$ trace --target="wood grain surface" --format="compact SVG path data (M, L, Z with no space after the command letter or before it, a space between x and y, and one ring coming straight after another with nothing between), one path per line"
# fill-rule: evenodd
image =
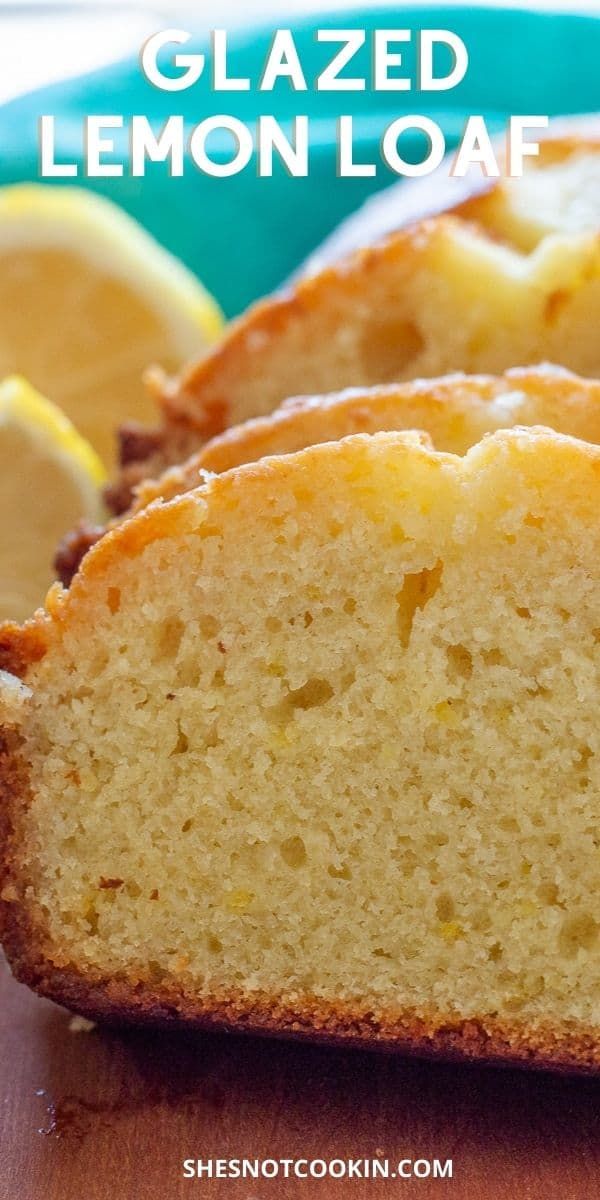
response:
M600 1080L408 1061L384 1055L224 1036L104 1030L76 1034L69 1029L69 1014L14 983L4 962L0 963L0 1197L5 1200L203 1200L315 1200L348 1197L358 1200L416 1197L420 1200L594 1200L600 1196ZM236 1157L372 1158L382 1154L394 1160L422 1157L453 1160L453 1180L185 1180L182 1175L183 1158Z

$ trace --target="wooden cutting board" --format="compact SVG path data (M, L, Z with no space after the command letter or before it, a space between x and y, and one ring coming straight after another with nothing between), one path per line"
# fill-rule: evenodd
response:
M69 1014L14 983L4 963L0 963L0 1200L180 1200L273 1200L339 1198L378 1200L392 1196L442 1200L594 1200L600 1196L600 1081L511 1071L415 1062L382 1055L239 1037L127 1031L71 1032ZM183 1158L234 1157L382 1157L453 1159L453 1180L289 1181L184 1180L181 1174Z

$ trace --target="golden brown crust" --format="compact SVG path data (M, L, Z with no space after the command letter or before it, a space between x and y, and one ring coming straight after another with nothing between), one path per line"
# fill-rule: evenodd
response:
M167 500L202 484L204 472L219 473L268 455L289 453L320 441L337 440L352 433L409 427L411 400L430 403L432 411L451 403L459 386L481 396L491 395L502 386L502 381L490 376L470 377L456 375L440 379L348 391L325 396L293 397L269 415L230 428L212 438L189 456L183 453L175 466L160 470L157 457L142 462L128 461L117 483L109 489L110 507L124 518L143 509L154 499ZM54 561L58 576L65 587L69 586L86 553L100 538L106 530L83 522L61 540ZM547 382L553 386L563 373L553 368L542 368L538 371L523 372L523 386L543 389ZM591 384L565 373L572 382L570 388L592 388ZM511 386L520 386L520 377ZM398 411L405 403L406 412Z
M186 424L205 440L220 433L233 422L232 390L244 389L243 366L268 361L270 347L284 335L291 338L297 328L303 349L305 329L316 319L315 333L319 332L319 322L323 316L347 317L349 333L356 322L356 306L362 291L368 289L370 277L393 263L411 259L440 232L438 221L432 221L355 252L348 260L328 267L317 275L301 279L294 288L259 302L230 326L228 332L213 351L183 373L179 379L166 381L160 396L166 425L173 421ZM298 386L290 390L276 378L264 377L264 412L270 412L287 397L300 391L302 379L315 367L302 356L288 366L297 372ZM373 384L378 380L346 380L347 384ZM320 331L320 337L326 338L329 331L326 325ZM399 346L399 367L403 347Z
M205 439L205 435L187 421L174 418L155 430L143 429L130 423L118 429L120 473L104 490L104 496L108 509L117 514L122 513L129 508L135 488L145 478L159 476L169 465L184 462ZM155 392L160 405L160 393L156 391L159 382L165 378L161 372L148 371L148 384Z
M234 426L209 441L184 462L139 485L131 507L124 517L138 512L155 499L168 500L203 483L204 473L219 473L266 456L294 452L315 443L337 440L355 433L417 428L427 431L438 448L462 452L489 428L485 425L484 406L503 394L522 392L532 414L521 412L519 423L541 423L593 442L600 442L600 383L579 377L562 368L546 365L535 368L515 368L498 377L489 375L471 376L457 374L437 379L359 389L322 396L290 398L271 414ZM86 553L105 531L84 523L62 541L54 562L63 585L68 586ZM509 412L503 420L506 425L515 424ZM451 433L452 446L446 444Z
M413 275L428 270L437 273L439 259L453 244L461 248L461 238L472 229L485 246L486 233L456 217L446 216L418 224L354 254L351 258L298 282L295 290L260 303L234 324L215 349L176 380L166 383L162 398L166 440L170 426L185 428L202 443L237 422L270 413L288 397L307 391L314 395L350 386L368 387L415 377L424 346L423 335L405 307L397 312L391 307L390 291L411 287ZM342 329L344 346L336 355L335 340Z
M4 670L20 678L24 677L30 664L39 661L44 655L46 648L46 640L44 632L44 621L34 618L21 626L13 622L5 622L0 625L0 670Z
M87 552L103 535L105 531L105 527L94 524L86 520L81 520L75 528L64 535L57 547L53 562L57 577L65 587L69 585L82 559Z
M451 1014L382 1011L376 1014L357 1001L331 1003L314 996L303 997L291 1003L261 994L218 994L201 1000L183 985L150 983L141 973L138 977L105 979L93 972L82 971L73 965L54 966L33 950L35 931L31 924L21 927L20 917L4 930L6 952L16 977L42 994L93 1020L164 1027L177 1023L201 1029L300 1039L427 1057L539 1068L592 1074L600 1069L600 1047L596 1031L565 1023L562 1028L511 1024L492 1015L463 1019Z
M138 512L155 499L168 500L203 483L203 473L220 473L268 456L293 452L314 444L338 440L353 434L423 428L437 449L463 452L488 429L474 427L478 417L482 417L482 406L503 395L521 392L535 410L534 421L592 442L600 442L600 382L581 378L563 368L545 365L539 367L510 369L501 376L455 374L435 379L346 391L323 396L289 398L269 416L257 418L232 427L210 440L185 462L140 485L130 512ZM458 449L444 444L452 430L452 443L462 443ZM510 414L505 417L506 425L512 424Z
M11 954L15 955L15 964L28 962L26 969L33 970L40 944L40 930L32 912L31 904L26 901L27 884L22 873L19 851L20 837L20 821L29 804L30 794L26 768L20 756L20 736L14 728L3 727L0 732L0 941L5 948L10 962Z
M0 755L0 833L5 854L0 864L0 931L5 952L16 977L35 991L91 1019L123 1024L167 1026L177 1023L208 1030L219 1030L318 1041L427 1057L532 1067L562 1071L591 1073L600 1070L600 1044L596 1030L581 1028L574 1023L534 1028L500 1019L494 1014L466 1019L450 1014L384 1010L378 1014L356 1001L331 1003L313 995L289 1002L261 994L226 993L201 999L187 989L184 982L151 982L141 973L125 978L103 978L101 974L60 960L60 950L47 946L41 918L25 899L26 884L18 864L18 812L13 798L22 787L15 744L10 753Z
M149 373L149 381L162 411L162 425L149 457L140 445L140 459L132 459L130 450L121 476L107 492L107 500L114 513L122 513L131 503L134 485L184 458L239 419L273 411L284 399L301 391L304 383L315 393L355 384L370 385L402 376L415 348L421 344L413 326L405 320L387 321L379 363L375 345L372 370L361 373L350 362L347 379L329 371L327 354L317 353L320 344L332 335L332 325L346 328L356 358L368 331L362 332L364 319L358 301L372 278L400 263L403 272L409 271L411 262L423 247L445 232L435 220L354 253L349 259L299 281L294 288L258 302L232 324L216 348L175 379L168 379L161 374ZM248 411L239 416L235 411L251 384L260 390L260 403L250 402ZM284 366L272 362L272 352L280 344ZM397 370L389 363L390 343L394 343ZM381 326L379 314L374 323Z

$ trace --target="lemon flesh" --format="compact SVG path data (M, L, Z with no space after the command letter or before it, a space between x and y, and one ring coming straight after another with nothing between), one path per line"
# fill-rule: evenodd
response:
M65 412L110 468L115 464L115 428L127 418L146 423L156 422L156 409L141 380L146 367L156 362L172 373L212 342L221 328L221 316L216 305L197 279L139 226L112 203L84 190L40 185L17 185L0 189L0 378L15 373L26 377Z
M10 378L0 385L0 507L3 517L0 527L0 619L25 620L41 604L54 577L52 562L59 538L81 517L100 522L104 516L100 490L106 474L101 460L60 411L19 378Z

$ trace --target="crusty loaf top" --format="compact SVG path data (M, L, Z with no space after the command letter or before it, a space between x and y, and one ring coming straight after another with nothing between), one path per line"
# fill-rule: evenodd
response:
M434 379L350 389L338 394L292 397L270 415L244 422L207 441L194 455L138 486L132 505L122 516L127 517L157 499L167 500L201 485L206 472L221 472L267 456L295 452L314 444L336 440L360 432L371 434L387 430L421 429L430 435L435 449L462 454L486 433L516 425L543 425L593 443L600 443L600 383L577 376L567 370L546 364L538 367L510 369L501 377L454 375ZM67 587L84 555L105 531L84 521L64 537L54 558L58 576Z
M565 369L546 364L538 367L511 369L501 376L469 376L461 374L363 389L357 388L327 395L291 397L269 416L244 422L216 436L182 464L171 468L156 479L145 481L139 487L131 511L135 513L157 498L165 500L199 486L205 472L220 473L266 456L295 452L313 444L338 440L351 434L420 429L430 436L435 449L462 455L488 432L517 425L542 425L595 444L600 443L600 382L582 378Z
M500 372L515 365L552 361L588 376L600 375L600 353L595 331L600 307L600 250L597 233L565 233L544 237L531 253L525 254L490 237L479 225L446 215L413 226L299 282L290 290L258 304L231 325L213 351L174 380L152 375L163 424L149 435L123 435L123 472L107 495L115 513L129 507L132 488L142 479L157 476L166 466L181 462L210 437L232 425L273 411L285 398L302 393L316 394L452 372Z
M513 473L529 478L543 492L545 481L561 488L574 514L594 511L600 474L600 447L544 427L503 428L484 437L462 457L437 450L423 430L350 435L338 441L314 445L296 453L266 457L205 478L199 486L165 503L152 502L124 522L114 526L88 553L68 590L55 583L47 595L45 608L21 626L7 621L0 629L0 668L26 681L51 648L59 653L62 636L75 622L83 631L98 605L104 611L113 572L118 575L120 563L142 558L145 547L162 540L177 540L197 532L200 537L210 537L227 527L229 536L235 538L237 521L269 522L272 513L291 507L322 510L331 489L351 497L361 476L364 480L364 495L385 508L394 503L394 492L387 486L391 480L403 480L399 496L406 496L406 482L416 473L421 487L429 477L434 490L436 511L445 512L445 501L438 485L445 479L456 496L456 486L476 487L496 476L510 489ZM590 383L590 399L598 385ZM560 376L569 384L570 376Z

